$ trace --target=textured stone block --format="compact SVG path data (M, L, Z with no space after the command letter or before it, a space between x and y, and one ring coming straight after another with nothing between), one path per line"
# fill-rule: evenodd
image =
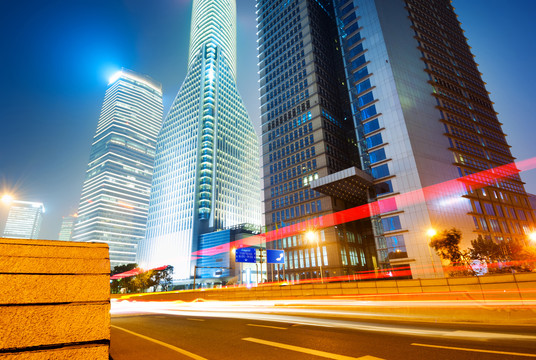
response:
M32 306L0 306L0 328L2 332L0 339L0 349L22 348L47 345L104 340L108 340L110 335L109 325L110 321L110 303L85 304L51 305Z
M87 243L41 240L21 240L0 238L0 256L7 257L47 258L52 259L105 259L109 258L108 245L99 243Z
M3 284L0 294L0 305L5 304L24 304L47 303L86 302L103 301L109 301L109 275L42 275L0 274L0 284Z

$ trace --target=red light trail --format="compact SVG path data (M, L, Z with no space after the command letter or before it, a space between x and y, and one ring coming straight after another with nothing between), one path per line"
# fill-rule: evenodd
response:
M463 196L467 186L476 189L491 185L495 185L497 180L536 168L536 157L528 159L490 169L423 188L394 196L388 199L381 200L359 206L346 210L322 216L261 234L238 240L231 243L200 250L192 253L192 258L196 260L200 256L211 256L226 252L231 248L249 247L271 242L286 237L300 234L309 229L317 230L378 215L392 210L443 197L447 194Z

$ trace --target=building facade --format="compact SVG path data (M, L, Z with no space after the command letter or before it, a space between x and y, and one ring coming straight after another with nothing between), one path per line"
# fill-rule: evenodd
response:
M9 206L9 210L2 237L20 239L38 239L45 209L43 204L39 202L34 202L15 200L11 200L6 204Z
M337 16L353 116L358 136L362 167L373 176L378 201L392 199L394 205L375 220L379 267L410 266L413 277L444 276L440 260L429 248L430 234L455 227L463 232L462 249L479 235L500 242L511 239L524 239L535 227L526 193L518 173L498 180L487 180L484 176L475 187L451 180L508 164L514 161L485 86L450 1L446 0L412 0L400 1L364 0L334 0Z
M157 136L161 125L163 110L161 85L143 75L124 69L113 76L107 89L92 146L78 212L78 219L72 236L73 241L82 241L103 242L109 245L111 266L135 262L138 243L145 235L150 189Z
M533 213L519 175L515 173L497 180L484 177L472 185L457 179L514 162L496 114L451 3L447 0L367 0L299 1L257 0L259 60L261 96L265 220L269 230L295 223L307 224L307 220L366 202L381 201L373 206L372 231L364 222L348 230L349 224L320 230L323 266L332 272L323 276L344 275L360 269L356 264L372 265L375 269L406 268L412 277L444 277L440 258L429 248L430 234L455 227L461 230L464 238L462 249L480 235L498 242L526 238L534 229ZM287 250L291 276L302 278L314 267L301 236L275 244ZM360 169L370 175L368 199L354 191L355 185L368 184ZM374 245L349 239L370 239L373 231ZM356 137L347 136L350 126ZM342 63L343 70L341 75L338 62ZM375 254L368 257L367 248Z
M64 216L62 220L60 231L58 236L58 240L65 241L70 241L72 240L72 236L75 224L77 220L77 214L74 215Z
M199 235L243 223L260 224L259 167L258 139L236 87L236 5L234 0L194 0L193 5L188 67L186 77L163 124L158 140L151 194L147 232L138 255L139 263L146 267L165 265L174 265L174 279L179 280L191 279L196 262L190 255L199 249Z
M258 0L257 5L258 41L261 108L264 206L265 223L268 230L277 230L290 225L303 224L300 233L279 239L265 246L286 251L285 278L289 280L320 278L320 267L324 277L352 274L359 271L373 269L375 260L374 238L369 219L322 229L308 229L307 220L340 211L367 201L367 197L355 204L311 189L310 184L316 180L354 166L360 167L357 144L345 82L345 77L335 15L330 1L304 0L281 1L275 0ZM314 232L320 246L307 242L305 234L310 231Z

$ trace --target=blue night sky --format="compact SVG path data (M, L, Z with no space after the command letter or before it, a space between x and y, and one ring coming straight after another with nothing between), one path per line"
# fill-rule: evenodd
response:
M109 76L122 67L146 74L163 84L165 114L185 77L188 47L191 4L189 0L51 0L45 1L0 1L0 37L2 48L0 59L0 77L2 81L0 99L0 192L11 192L17 199L43 202L47 210L42 227L41 238L57 239L62 217L76 212L91 146ZM534 98L536 43L533 37L536 33L533 16L536 12L536 2L529 0L510 2L508 7L503 0L454 0L454 4L487 85L515 157L521 160L536 156L533 136L535 115L530 111ZM254 123L259 123L256 53L255 0L238 0L238 86ZM536 193L536 169L522 174L528 192Z

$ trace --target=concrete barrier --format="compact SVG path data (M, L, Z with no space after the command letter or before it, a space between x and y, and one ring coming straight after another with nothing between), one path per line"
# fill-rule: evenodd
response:
M109 355L110 324L109 253L107 244L36 240L2 239L0 241L0 359L86 359L107 360Z
M365 300L479 300L522 300L532 301L536 300L536 273L520 273L518 274L492 275L476 277L400 280L391 280L304 284L268 285L248 288L244 287L236 287L150 293L118 295L114 294L112 298L124 299L157 300L165 300L172 301L176 300L189 301L200 299L225 301L230 300L294 299L299 298L338 297L353 297Z

